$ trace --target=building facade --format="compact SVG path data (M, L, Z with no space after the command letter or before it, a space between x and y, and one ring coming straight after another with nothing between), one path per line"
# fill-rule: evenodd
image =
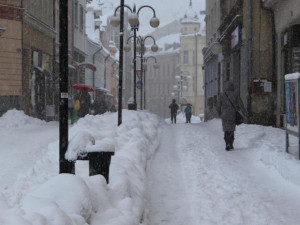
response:
M176 70L178 65L180 61L180 32L181 26L180 22L176 20L166 25L161 27L155 31L149 34L155 39L157 44L159 48L159 52L146 52L145 57L147 61L146 63L147 65L145 73L146 84L144 86L146 96L145 97L146 101L145 108L158 115L163 118L167 118L170 117L170 110L168 106L172 101L173 97L179 101L177 95L179 94L174 92L174 86L176 83ZM153 40L149 38L146 41L147 49L151 49L150 48L153 43ZM155 63L155 59L159 68L154 67ZM151 59L151 56L156 57Z
M74 0L73 7L73 36L73 63L75 66L81 63L85 62L85 58L87 57L86 50L86 17L86 7L87 1L85 0ZM81 69L80 70L76 70L76 71L73 77L73 83L84 83L85 81L85 70Z
M174 86L176 82L175 73L176 75L176 68L179 62L180 58L179 49L179 45L176 45L163 50L159 53L155 54L150 54L155 57L157 61L158 67L157 69L154 67L155 61L149 58L147 64L147 68L145 73L146 83L144 87L146 95L146 103L145 108L158 115L163 118L167 118L170 117L170 110L168 106L171 104L173 98L177 99L177 96L172 95Z
M223 79L221 76L221 62L223 59L222 51L222 47L218 40L220 38L220 34L217 30L221 23L221 19L220 0L213 0L211 1L206 1L206 19L205 17L206 25L206 47L203 48L203 62L205 70L204 81L204 96L205 111L204 109L205 120L209 120L218 116L216 110L217 98L220 93L222 87Z
M203 69L202 71L203 63L203 59L202 50L205 45L205 38L200 31L201 24L199 20L198 15L192 9L192 2L190 2L190 7L185 14L181 21L180 51L180 63L178 69L179 74L176 75L181 77L179 83L183 79L187 82L183 88L181 83L182 95L181 97L184 97L187 102L188 103L192 104L193 110L193 115L198 115L204 113L204 106Z
M23 93L24 91L22 84L23 84L22 61L22 16L24 11L20 0L9 1L5 0L1 0L0 11L0 63L1 67L0 72L0 116L9 109L14 108L20 109L24 103Z
M41 1L25 0L23 2L24 9L22 30L23 40L23 46L22 50L23 54L23 85L24 107L26 114L43 119L49 119L55 116L55 100L57 96L55 96L55 86L53 82L54 78L53 70L55 47L55 38L56 36L54 20L54 11L55 1L39 0Z
M274 71L275 63L273 59L274 48L273 29L274 26L271 13L263 7L260 0L247 1L243 0L229 0L214 4L212 11L207 10L207 32L211 39L208 39L207 46L203 49L205 61L205 84L209 87L206 93L206 106L208 106L208 97L214 96L209 108L214 109L217 96L222 89L223 83L227 81L234 82L236 90L240 95L249 114L251 122L266 125L274 125L276 116L275 113L276 86L277 80ZM220 17L220 26L216 29L213 20L218 20ZM219 12L220 16L216 16Z
M286 111L285 92L285 86L284 75L289 73L300 72L300 11L298 10L300 7L300 2L296 0L288 0L284 1L280 0L265 0L263 6L267 10L273 15L274 38L274 42L276 51L274 53L274 60L276 63L276 67L274 68L277 79L276 120L276 125L279 127L285 127L285 115Z

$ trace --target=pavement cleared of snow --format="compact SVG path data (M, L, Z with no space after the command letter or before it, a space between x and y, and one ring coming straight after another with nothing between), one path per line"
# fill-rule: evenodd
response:
M299 169L299 162L292 159L285 153L281 151L284 146L284 133L278 129L259 126L244 125L237 127L235 146L235 150L228 153L225 149L220 120L214 120L208 123L188 124L167 124L162 137L162 142L155 156L149 164L148 169L148 208L145 218L145 224L150 225L216 225L248 225L267 225L300 224L300 218L298 214L300 194L296 176L285 176L291 180L283 179L283 174L293 174L286 172L281 172L276 168L286 168L284 164L284 157L280 157L276 154L283 154L289 158L290 169ZM278 163L275 167L270 161L274 162L276 158ZM270 142L276 133L278 138Z

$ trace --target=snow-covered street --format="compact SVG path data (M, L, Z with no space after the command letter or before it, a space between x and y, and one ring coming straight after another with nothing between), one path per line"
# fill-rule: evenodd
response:
M263 156L276 157L270 151L272 146L284 146L284 136L276 136L282 133L271 128L264 129L258 126L243 125L237 129L235 150L230 152L224 151L223 135L219 121L215 121L209 123L193 124L171 124L165 126L162 142L159 149L150 164L148 172L149 208L148 216L150 225L177 225L190 224L195 225L199 224L203 225L224 224L232 225L243 224L279 225L288 224L300 224L300 218L298 213L300 194L299 186L283 179L275 169L264 161ZM268 144L271 137L279 137ZM276 158L278 163L283 163L280 158ZM279 150L272 147L273 152Z
M297 138L291 137L291 154L285 153L285 131L277 128L243 124L237 127L233 151L225 151L221 122L218 118L207 122L200 122L199 118L193 116L191 124L185 124L183 114L178 115L176 124L171 124L169 119L163 120L150 112L124 110L122 126L117 126L117 113L108 113L97 116L87 116L70 127L69 138L75 137L81 131L88 132L96 139L95 147L104 143L112 145L115 149L115 154L112 158L110 169L110 181L108 185L101 175L89 177L83 172L87 170L87 163L81 163L76 166L76 175L58 174L58 123L41 121L27 116L21 111L12 110L0 117L0 132L1 142L0 155L1 161L0 168L3 174L0 178L1 191L0 196L0 225L160 225L299 225L300 221L298 210L300 206L300 162L297 157L298 153Z

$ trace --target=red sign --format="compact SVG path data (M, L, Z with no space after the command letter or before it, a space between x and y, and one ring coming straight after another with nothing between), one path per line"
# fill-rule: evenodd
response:
M96 71L96 68L94 64L85 62L83 63L81 63L76 66L76 70L78 70L87 69L85 68L92 70L92 71Z

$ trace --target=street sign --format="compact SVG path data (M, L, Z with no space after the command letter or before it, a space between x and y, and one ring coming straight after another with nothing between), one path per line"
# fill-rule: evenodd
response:
M140 79L138 82L137 80L136 87L137 89L141 89L142 85L142 81Z

